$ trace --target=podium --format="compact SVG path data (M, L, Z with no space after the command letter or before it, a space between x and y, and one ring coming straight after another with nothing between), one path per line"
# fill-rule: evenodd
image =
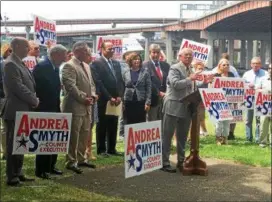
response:
M184 103L188 103L188 107L191 113L192 117L191 130L190 135L191 141L190 154L187 158L186 156L184 163L183 161L183 170L180 171L185 175L197 175L206 176L208 175L208 171L206 163L199 157L199 140L200 124L200 120L197 112L199 108L202 101L201 96L198 90L195 91L181 100L180 101Z

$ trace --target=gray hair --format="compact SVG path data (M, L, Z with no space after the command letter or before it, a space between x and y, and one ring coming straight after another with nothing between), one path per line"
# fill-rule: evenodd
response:
M87 49L88 48L88 44L84 41L79 41L77 42L73 45L72 50L74 52L81 49L85 49L86 48Z
M259 57L254 57L251 59L251 63L254 61L260 62L261 64L261 58Z
M68 50L64 46L60 44L57 44L55 45L49 49L49 57L53 55L54 53L58 53L67 52Z
M184 48L180 50L178 54L179 56L190 53L193 54L193 50L189 48Z
M149 50L151 53L152 50L156 50L160 51L161 49L159 45L157 44L152 44L149 46Z
M22 37L16 37L12 39L10 45L11 49L15 50L17 47L17 46L23 42L28 42L26 38Z

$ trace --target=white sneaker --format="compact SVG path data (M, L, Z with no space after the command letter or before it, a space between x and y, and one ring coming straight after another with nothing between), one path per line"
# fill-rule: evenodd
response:
M263 148L267 146L264 144L259 144L259 146Z

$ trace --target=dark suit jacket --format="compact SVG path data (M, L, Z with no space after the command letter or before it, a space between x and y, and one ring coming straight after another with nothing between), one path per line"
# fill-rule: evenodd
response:
M107 63L103 57L100 57L91 64L91 68L94 80L96 86L96 90L99 97L98 103L105 103L111 99L112 98L121 97L122 99L124 92L124 83L122 77L121 71L121 67L119 62L115 60L112 60L113 68L115 72L116 78L114 76L109 68L108 64Z
M143 67L148 69L149 72L151 77L152 87L152 91L151 106L155 106L158 104L159 96L159 92L166 92L166 80L169 72L170 66L168 63L160 61L159 63L163 76L163 78L162 83L158 76L156 71L155 66L151 60L148 61L146 61L143 63Z
M33 74L36 84L36 94L40 101L40 103L36 111L45 112L60 112L60 94L61 86L59 74L59 69L54 70L54 68L52 64L48 58L45 59L45 60L39 63L34 67Z
M38 100L35 95L35 82L33 77L27 67L23 63L21 59L17 57L13 52L6 60L4 66L3 76L4 84L4 92L6 97L4 105L2 109L2 114L4 119L9 120L15 120L16 111L32 111L33 106L37 105Z

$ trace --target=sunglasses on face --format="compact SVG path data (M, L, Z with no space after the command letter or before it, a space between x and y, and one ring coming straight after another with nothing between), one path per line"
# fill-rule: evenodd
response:
M229 66L229 64L222 64L222 66Z
M12 50L10 49L7 51L10 53L12 53Z

